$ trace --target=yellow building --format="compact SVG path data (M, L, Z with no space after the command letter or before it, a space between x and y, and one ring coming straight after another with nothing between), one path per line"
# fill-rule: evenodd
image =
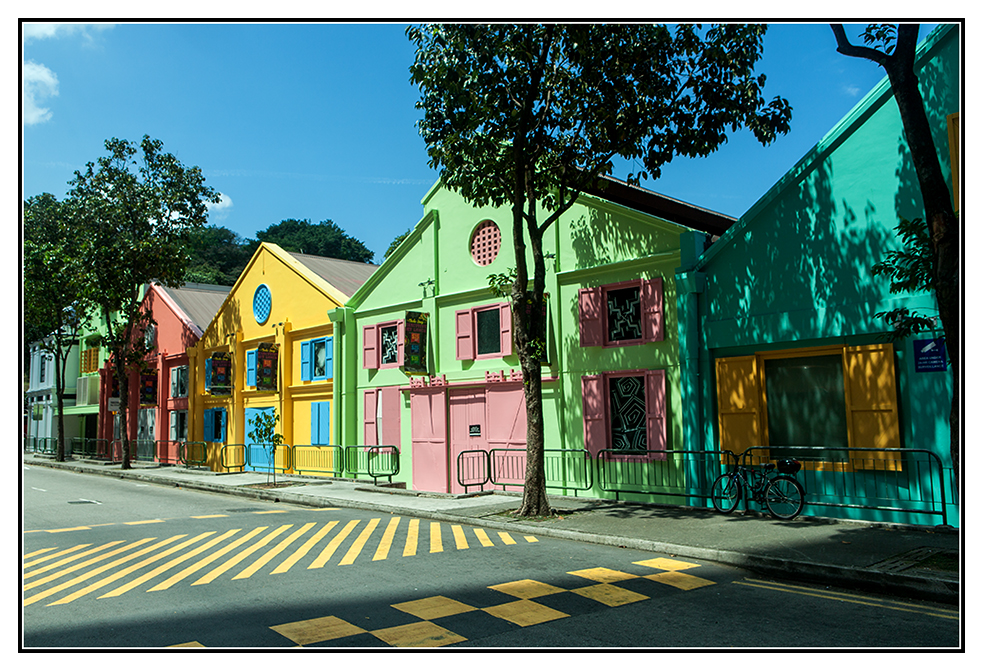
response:
M190 397L188 462L200 461L216 471L247 469L268 471L274 460L277 470L292 470L288 450L280 448L271 458L269 448L258 447L250 435L261 415L277 415L275 432L282 435L281 445L294 446L326 445L331 443L335 344L329 312L343 305L378 267L368 264L287 252L275 244L262 242L197 344L188 348Z

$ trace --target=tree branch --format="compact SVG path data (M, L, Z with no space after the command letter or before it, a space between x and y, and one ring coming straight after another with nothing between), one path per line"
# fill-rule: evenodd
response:
M847 56L867 59L875 62L884 67L890 58L887 54L876 49L851 44L847 37L842 24L830 24L832 30L835 36L837 43L837 51Z

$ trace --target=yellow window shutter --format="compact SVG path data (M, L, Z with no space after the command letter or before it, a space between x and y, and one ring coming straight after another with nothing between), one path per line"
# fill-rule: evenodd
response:
M901 448L893 346L888 343L874 345L846 347L844 351L844 364L848 438L851 447L866 448ZM902 465L897 453L870 451L851 451L852 466L856 469L877 469L900 470Z
M763 429L762 406L762 397L758 359L753 355L749 356L716 359L716 368L720 450L729 450L737 454L742 452L751 446L760 446L765 445Z

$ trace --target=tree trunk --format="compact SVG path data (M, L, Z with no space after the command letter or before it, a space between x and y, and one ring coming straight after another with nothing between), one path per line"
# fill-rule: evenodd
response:
M950 360L953 390L950 415L950 453L956 484L959 480L961 452L960 439L959 392L961 379L960 358L960 297L958 272L959 231L949 189L943 177L936 148L918 87L918 79L912 67L903 67L905 61L892 60L886 68L901 115L906 139L915 167L922 197L933 250L933 284L946 342L947 354Z

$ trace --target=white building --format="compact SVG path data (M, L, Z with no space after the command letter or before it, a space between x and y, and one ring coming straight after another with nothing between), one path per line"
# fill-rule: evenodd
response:
M36 445L34 439L56 438L58 433L57 402L55 394L55 360L53 354L42 349L42 341L36 341L30 345L29 379L25 394L26 428L26 447L33 449ZM76 388L80 364L78 346L74 344L67 353L67 363L64 375L63 406L67 408L76 405ZM65 432L67 437L78 436L78 416L65 415Z

